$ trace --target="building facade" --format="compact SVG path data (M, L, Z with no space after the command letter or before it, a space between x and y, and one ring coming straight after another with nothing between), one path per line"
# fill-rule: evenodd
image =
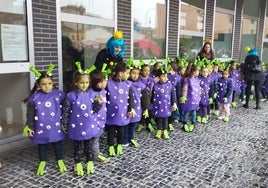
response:
M0 145L5 144L23 139L21 134L26 122L26 104L23 100L28 97L36 79L28 67L33 66L40 71L46 71L50 62L55 64L53 75L57 86L66 92L72 89L72 74L75 69L74 62L79 60L84 67L88 67L94 63L97 53L105 47L105 43L112 35L115 30L123 31L126 48L125 59L132 57L137 60L141 59L148 60L153 58L164 59L168 57L174 58L179 55L193 60L201 48L205 39L211 39L215 53L217 58L226 59L235 59L241 64L246 56L245 47L256 48L264 62L268 62L268 25L267 0L148 0L91 0L87 1L69 0L0 0L1 4L0 11L1 36L0 45L0 80L2 84L0 103L0 121L2 129L0 136Z

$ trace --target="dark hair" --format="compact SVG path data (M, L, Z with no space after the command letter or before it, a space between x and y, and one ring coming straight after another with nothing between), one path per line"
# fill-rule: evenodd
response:
M198 67L193 64L195 63L190 62L192 63L189 63L187 67L184 75L182 76L185 77L192 77L194 72L199 69L198 68Z
M100 70L95 70L91 72L90 75L91 88L96 91L97 90L101 89L99 87L98 89L98 84L104 80L105 78L103 74Z
M49 76L46 72L40 72L41 75L40 76L35 82L34 86L33 87L30 92L30 94L27 98L23 99L24 104L25 103L29 101L28 100L36 91L40 82L43 78L50 78L53 82L53 78L50 74ZM55 85L52 86L55 87Z
M214 59L215 57L215 55L212 48L212 44L208 42L205 42L200 52L199 51L200 57L199 55L200 59L202 59L206 57L205 47L208 43L209 44L211 48L210 51L211 55L211 59Z
M173 62L170 62L171 68L172 66L173 71L178 72L178 63L175 61L171 61Z
M84 74L80 73L77 69L73 74L73 82L75 83L79 81L80 80L82 76L87 75L87 74L82 73Z
M125 63L123 62L118 62L115 66L113 70L113 71L116 76L119 72L124 72L128 69Z

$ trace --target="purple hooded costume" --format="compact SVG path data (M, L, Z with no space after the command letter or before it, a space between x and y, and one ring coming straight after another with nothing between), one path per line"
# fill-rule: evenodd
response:
M236 91L234 92L238 93L242 90L240 90L241 82L239 79L240 79L240 71L238 70L232 70L230 76L233 81L233 91Z
M184 88L185 83L187 86L187 94L185 103L181 104L181 109L186 112L190 112L194 110L194 111L198 110L199 106L199 103L201 99L201 93L200 80L196 77L192 77L194 78L186 78L183 80L183 84L182 88Z
M209 75L208 77L198 76L198 78L200 81L201 95L200 104L204 106L209 106L209 93L211 81Z
M111 125L124 126L128 124L129 124L128 110L128 106L129 92L131 86L131 82L125 81L116 81L111 78L111 79L108 80L107 85L107 117L106 124L107 126Z
M85 92L72 91L67 94L67 98L71 107L71 113L68 125L68 135L70 139L78 141L83 140L87 140L93 138L99 137L103 132L106 116L106 111L105 107L106 103L104 101L101 108L99 112L94 112L92 108L92 105L97 95L100 94L104 97L106 96L105 91L106 90L102 90L99 92L97 92L92 89L90 89Z
M35 113L34 120L35 120L33 129L35 133L33 137L31 137L32 142L36 143L37 144L45 144L53 142L57 142L62 140L65 138L65 134L62 130L62 103L65 97L65 95L62 91L55 89L54 89L49 93L45 93L40 90L35 92L29 99L29 103L35 107Z
M230 104L232 102L233 86L233 82L231 78L227 78L225 79L221 77L220 79L219 77L218 83L218 87L217 98L219 102L219 103ZM224 102L223 99L224 98L227 97L227 102Z

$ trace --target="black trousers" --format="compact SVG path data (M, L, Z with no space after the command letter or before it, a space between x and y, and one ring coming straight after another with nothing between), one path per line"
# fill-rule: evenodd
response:
M252 81L250 80L246 82L247 86L246 87L246 105L248 105L250 96L251 94L251 88L253 84L254 86L255 94L256 102L256 106L259 106L260 96L259 88L261 83L261 81Z
M62 141L57 142L51 143L52 144L55 155L57 161L63 159L63 152L62 145ZM39 144L38 146L39 160L42 161L47 161L47 149L49 144Z
M117 140L117 144L123 144L124 136L124 126L110 125L106 125L107 135L107 140L108 146L113 146L115 145L114 141L115 137Z

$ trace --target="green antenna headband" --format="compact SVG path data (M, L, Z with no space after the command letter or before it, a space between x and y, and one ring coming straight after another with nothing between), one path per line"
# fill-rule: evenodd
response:
M81 65L82 64L78 61L76 62L75 63L76 67L79 73L82 74L89 74L94 70L97 68L93 65L87 69L86 70L82 70Z
M28 69L35 74L36 79L39 79L42 74L38 71L36 69L34 66L32 66ZM52 72L55 66L54 64L50 63L48 68L46 72L46 75L51 76L52 76Z

